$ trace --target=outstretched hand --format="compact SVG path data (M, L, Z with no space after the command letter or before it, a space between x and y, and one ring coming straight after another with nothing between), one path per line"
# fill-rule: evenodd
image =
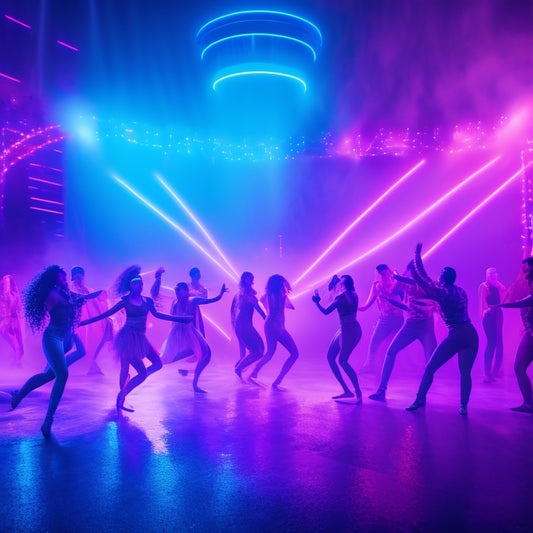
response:
M316 304L317 304L321 301L321 297L319 295L317 290L315 290L315 292L313 296L312 297L312 301Z
M420 254L423 246L423 244L419 242L416 246L415 251L416 254Z
M165 272L165 268L164 267L160 267L156 270L155 275L155 277L156 279L161 278L162 274Z
M220 295L222 296L225 292L229 292L229 289L224 285L226 284L223 284L220 291Z

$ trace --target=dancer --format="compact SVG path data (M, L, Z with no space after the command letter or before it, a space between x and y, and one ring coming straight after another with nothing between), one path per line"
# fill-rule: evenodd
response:
M201 275L199 268L194 267L190 270L189 274L191 281L189 285L189 293L191 297L196 298L208 299L208 292L206 288L200 283ZM194 325L200 332L205 339L205 329L202 314L199 306L197 306L195 310L194 321Z
M390 299L401 303L403 299L403 292L399 285L393 277L393 271L385 264L378 264L376 269L380 278L380 280L373 283L367 302L358 309L363 312L370 308L376 301L380 314L379 318L374 328L369 346L367 358L361 370L362 373L373 373L376 369L376 358L380 345L390 337L398 332L402 326L404 321L402 309L390 303Z
M533 361L533 258L528 258L522 262L527 267L524 268L525 276L530 288L530 295L523 299L515 302L495 304L494 308L519 308L525 329L521 341L517 350L514 366L515 373L521 393L523 397L523 402L520 406L511 408L513 411L533 413L533 395L531 382L527 374L527 370L529 366Z
M385 297L391 304L407 312L407 318L401 329L396 335L387 350L381 376L380 384L376 392L368 397L373 400L386 401L386 390L395 362L398 353L417 340L422 344L425 362L428 362L437 345L433 317L436 307L434 302L427 299L425 291L417 285L413 279L406 276L401 276L395 273L393 278L404 287L407 295L407 305L392 299ZM408 273L411 268L408 264Z
M253 314L255 309L264 320L266 315L259 305L258 300L256 296L257 292L253 289L254 278L253 274L249 272L244 272L241 276L239 287L240 289L234 300L236 307L231 308L235 315L234 326L236 335L239 341L239 345L244 347L244 357L241 349L241 357L235 367L235 372L242 381L242 373L245 368L262 358L264 354L264 344L261 337L253 325ZM246 349L248 349L248 355L246 355Z
M461 400L459 414L466 416L468 403L472 387L471 372L478 350L479 340L478 335L468 316L468 301L466 293L463 289L455 285L456 273L452 267L444 267L438 282L432 281L427 274L423 265L421 254L422 244L418 243L415 253L415 262L410 264L410 269L415 281L426 293L426 297L437 301L440 307L440 312L449 330L448 336L439 344L426 366L415 401L407 410L412 411L425 406L427 393L432 383L435 372L457 353L461 378Z
M498 375L501 369L503 358L503 311L496 306L503 301L506 292L506 288L498 279L498 274L496 268L488 268L486 271L486 281L481 284L479 288L480 302L480 310L483 328L486 336L487 342L484 357L484 382L489 383L493 381Z
M193 388L195 392L203 393L207 392L197 386L200 375L211 359L211 350L201 333L192 322L184 324L176 323L172 328L165 342L162 350L161 361L166 364L175 362L193 355L198 356L193 381ZM191 299L188 284L183 282L177 284L175 288L176 299L171 306L171 315L176 317L195 316L198 306L218 302L227 290L224 283L218 296L210 299L196 297ZM152 295L158 296L162 272L157 271L161 273L157 276L151 291Z
M289 352L289 357L284 364L278 376L272 384L272 388L278 389L281 382L284 377L296 361L299 355L298 349L294 341L285 328L285 308L295 309L288 297L288 293L292 290L287 280L283 276L275 274L269 278L266 287L266 292L261 299L268 312L264 328L267 345L267 351L262 358L256 365L250 377L252 379L257 378L259 372L264 365L269 362L273 355L279 341Z
M121 364L119 382L120 389L116 401L116 406L118 413L122 410L132 411L134 410L123 406L126 396L143 382L150 375L162 368L162 363L156 351L146 338L146 324L148 312L157 318L170 321L187 323L192 321L192 316L177 317L160 313L155 309L153 299L142 296L143 282L140 276L141 268L136 264L124 270L115 283L115 290L118 295L123 295L120 301L107 311L95 317L82 321L79 325L84 326L113 315L122 309L126 311L126 322L117 335L114 344L115 349L119 357ZM137 373L134 377L128 380L130 364ZM149 358L151 365L146 368L143 363L143 357Z
M85 350L80 339L74 332L76 318L79 314L79 308L86 299L98 297L100 291L86 295L77 295L69 290L66 272L57 265L52 265L33 278L25 292L24 297L25 314L32 331L39 331L43 329L48 314L50 320L43 334L42 346L48 364L43 373L35 375L26 382L20 391L15 391L12 395L11 403L12 409L16 408L24 397L33 390L55 379L49 402L47 413L44 422L41 427L41 432L45 438L50 437L53 418L64 390L68 376L68 367L85 355ZM74 342L76 350L65 357L65 353L69 351Z
M342 387L344 392L332 399L350 398L355 396L344 381L336 361L337 354L339 358L339 364L348 376L354 387L358 405L362 403L362 395L357 376L355 371L348 361L349 357L361 339L361 328L356 318L358 306L358 297L355 291L353 279L348 275L344 275L334 283L342 291L328 307L324 308L320 303L321 298L316 290L312 299L323 314L328 315L336 309L339 314L341 327L334 336L328 349L327 360L334 375Z
M0 279L0 334L7 342L13 351L14 355L14 362L17 367L21 366L22 358L24 354L24 349L20 321L22 310L22 302L19 290L13 276L7 274Z

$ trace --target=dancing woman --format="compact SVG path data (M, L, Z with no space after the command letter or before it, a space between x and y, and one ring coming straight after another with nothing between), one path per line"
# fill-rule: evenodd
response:
M22 303L19 290L13 276L7 274L0 279L0 335L5 338L15 355L15 365L20 367L24 351L20 322L22 310Z
M157 352L149 342L146 336L146 326L148 311L157 318L170 321L187 323L192 321L192 316L177 317L160 313L155 309L153 299L142 296L143 282L140 276L141 268L137 265L133 265L125 270L116 281L115 288L117 294L124 295L118 303L104 313L81 322L81 326L87 325L110 316L124 308L126 315L126 322L118 333L114 342L114 346L121 363L119 382L120 389L116 402L117 411L133 409L123 407L126 396L143 382L150 375L162 368L162 364ZM128 381L128 375L130 364L138 374ZM143 362L144 357L148 358L151 364L146 368Z
M483 327L487 341L484 357L484 381L488 383L492 382L498 375L502 365L503 357L503 311L496 305L502 302L505 296L506 290L505 286L498 280L498 274L496 268L488 268L486 271L486 281L480 285L479 291L480 299L480 309Z
M50 437L53 418L64 390L68 376L68 367L85 355L85 350L81 341L73 331L80 307L85 300L99 296L100 291L86 295L77 295L69 290L67 278L65 271L56 265L49 267L35 277L30 283L24 294L25 316L33 332L43 330L48 315L50 320L43 334L42 344L44 353L48 364L44 372L31 377L20 390L13 393L11 403L14 410L26 395L33 390L55 379L49 402L47 413L41 431L45 437ZM74 342L76 350L65 357L65 353L69 351Z
M366 303L363 306L359 307L359 311L364 312L372 306L376 301L380 314L379 318L374 328L368 350L368 356L360 372L369 373L374 372L376 365L376 358L380 345L390 337L398 332L402 326L404 321L402 309L390 302L390 299L400 303L403 299L403 292L397 282L393 277L393 271L385 264L378 264L376 269L380 279L373 284Z
M176 362L195 354L197 361L193 381L193 388L195 392L203 393L207 392L197 386L200 375L211 359L211 350L200 330L190 321L186 324L180 323L174 324L164 344L161 357L161 361L166 364ZM223 283L219 295L211 299L198 297L190 298L188 283L182 282L176 285L175 290L176 299L171 306L171 315L175 317L198 316L198 306L218 302L227 290ZM158 296L161 283L161 276L164 269L159 269L156 273L156 279L150 293L155 297Z
M261 337L253 325L253 314L255 309L264 320L266 315L259 305L256 295L257 293L253 287L254 277L252 273L248 272L244 272L241 276L239 287L240 287L239 294L235 296L234 305L232 308L232 316L235 316L234 325L236 335L239 341L239 345L244 347L244 353L248 348L248 355L242 355L242 348L241 351L241 358L235 367L235 372L242 381L242 371L247 367L262 358L264 354L264 344Z
M355 371L348 361L349 357L361 339L361 328L356 318L358 307L358 297L355 292L353 278L344 274L336 284L342 291L326 309L320 303L321 299L317 290L312 298L320 311L327 316L336 309L339 315L341 327L334 336L328 349L327 359L331 369L344 391L341 395L334 396L333 399L354 397L354 395L344 381L336 361L337 354L339 358L339 364L348 376L354 387L358 405L362 403L362 395L357 376Z
M528 366L533 362L533 258L529 258L523 261L525 278L529 284L530 292L529 296L521 300L515 302L495 304L495 308L519 308L524 326L524 332L516 354L514 365L515 373L523 399L522 405L510 409L521 412L533 413L533 400L532 385L527 373Z
M268 314L266 318L264 328L267 345L267 351L256 365L250 377L253 379L257 378L259 372L264 365L272 359L279 341L289 352L289 357L284 364L279 374L271 386L275 389L278 389L281 382L284 377L296 361L299 355L297 346L291 336L285 328L285 308L295 309L288 297L288 293L292 290L287 280L282 275L273 275L268 280L266 287L266 291L261 300L262 304L267 308Z
M423 265L421 254L422 244L419 243L416 248L414 263L410 263L410 269L415 281L425 292L427 298L434 300L439 304L442 317L449 330L448 336L439 344L426 366L415 401L407 410L412 411L425 406L427 393L432 383L435 372L457 353L461 378L461 399L459 414L466 416L468 403L472 386L471 371L477 354L479 342L478 335L468 316L468 301L466 293L463 289L455 285L456 273L452 267L444 267L438 282L432 281L427 274Z
M392 299L386 298L391 304L407 312L407 318L400 330L395 336L387 350L381 376L380 384L376 392L368 397L373 400L386 401L386 389L392 373L397 354L418 339L423 347L425 362L428 362L437 345L435 333L433 316L436 309L436 303L428 300L425 292L411 277L401 276L395 273L393 278L405 288L407 296L407 305Z

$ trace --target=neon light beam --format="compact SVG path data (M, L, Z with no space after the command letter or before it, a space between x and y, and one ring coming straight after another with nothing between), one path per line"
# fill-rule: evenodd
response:
M194 239L182 228L159 209L143 197L130 186L118 177L112 174L110 175L127 190L153 211L157 214L179 233L182 235L192 244L205 255L235 282L239 279L232 273L231 273L213 257Z
M28 29L31 29L31 26L20 21L6 14L5 13L4 17L9 20L18 24Z
M424 259L442 244L481 209L491 200L510 184L533 163L530 163L522 168L514 174L480 203L462 219L423 255Z
M222 252L208 232L187 206L185 204L178 196L176 192L168 185L160 175L156 173L155 175L158 180L163 186L182 208L198 227L209 241L214 248L232 271L238 278L239 275L236 270Z
M438 200L419 214L405 225L399 230L372 248L368 250L347 264L336 270L343 270L352 266L371 254L380 249L403 233L427 215L442 203L489 167L496 163L502 156L498 156L492 160L469 176L449 191ZM303 291L292 297L294 298L298 297L308 292L327 279L330 278L333 273L316 281Z
M296 76L290 74L274 71L256 70L251 71L246 71L229 74L221 77L216 80L213 84L213 89L216 90L216 86L221 82L228 79L236 77L252 75L269 75L288 78L296 81L303 85L304 91L305 93L307 90L307 86L305 82L300 78Z
M1 76L11 81L18 82L16 83L21 83L21 81L17 79L6 74L0 72L0 76Z
M206 46L203 50L201 54L201 60L203 60L205 53L210 49L220 43L233 39L252 37L252 38L257 36L262 37L270 37L289 40L295 42L304 46L308 48L311 52L313 56L313 60L316 61L317 57L316 53L312 46L300 39L299 39L281 34L267 33L245 33L243 34L237 34L222 38L215 41Z
M297 278L293 285L296 285L323 260L326 255L363 219L403 182L426 162L422 160L399 179L373 203L348 226L332 243L311 265L306 271Z

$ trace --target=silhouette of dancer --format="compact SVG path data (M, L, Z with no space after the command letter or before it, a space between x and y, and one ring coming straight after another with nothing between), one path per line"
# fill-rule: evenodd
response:
M265 322L264 330L267 343L267 351L255 366L250 378L255 379L263 366L270 361L275 352L278 342L282 344L289 352L289 357L284 364L279 374L271 386L275 389L278 389L281 382L287 373L296 361L299 355L297 346L291 336L285 328L285 308L295 309L288 297L288 293L292 290L289 283L283 276L277 274L270 277L267 282L266 291L261 300L268 312Z
M415 281L426 293L426 297L434 300L440 305L440 312L449 330L448 336L439 344L426 366L415 401L407 410L412 411L425 406L427 393L432 383L435 372L457 353L461 378L461 399L459 414L466 416L468 403L472 387L471 370L477 354L479 342L478 335L468 316L468 301L466 293L463 289L455 285L456 273L452 267L444 267L438 282L431 281L424 268L421 256L422 243L416 246L414 263L410 263L410 269Z
M335 284L342 291L326 309L320 303L321 299L317 290L312 298L320 311L326 315L337 309L340 320L340 328L334 336L328 349L327 359L334 376L340 384L344 392L332 399L349 398L354 396L342 377L336 358L339 356L339 363L353 384L358 405L362 403L362 395L356 372L347 360L361 339L361 328L356 318L358 306L358 297L355 291L353 279L348 275L343 275Z
M24 349L20 321L23 307L19 290L13 276L7 274L0 279L0 334L7 342L13 351L14 355L14 362L16 366L21 366L21 361L24 354Z

